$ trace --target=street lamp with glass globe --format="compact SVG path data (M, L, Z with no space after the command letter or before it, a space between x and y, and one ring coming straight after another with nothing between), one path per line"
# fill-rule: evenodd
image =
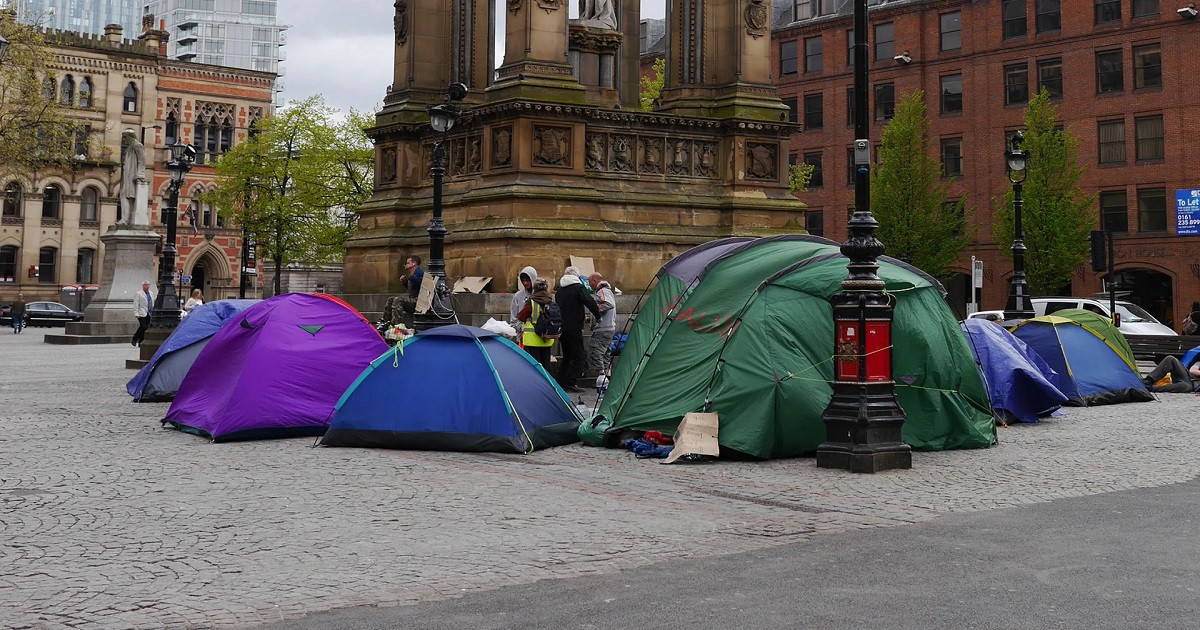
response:
M1023 183L1026 178L1029 159L1029 154L1021 148L1024 139L1022 132L1016 131L1011 140L1011 148L1005 151L1007 174L1013 189L1014 229L1014 238L1012 249L1014 270L1010 282L1010 292L1005 309L1005 320L1022 320L1034 317L1026 280L1024 261L1026 250L1022 220L1023 201L1022 196Z
M443 181L446 170L444 143L448 132L455 124L461 114L460 103L467 93L467 87L461 83L455 83L449 86L447 97L443 103L429 107L430 123L432 128L438 135L434 141L432 158L433 196L432 218L427 229L430 240L430 250L427 272L435 281L432 301L427 311L414 314L414 329L423 330L458 322L451 295L445 283L444 243L447 232L442 216Z
M175 290L174 277L177 252L176 245L176 234L179 192L186 174L190 171L196 152L192 146L177 142L168 146L171 158L165 165L170 175L168 204L163 210L162 217L167 229L166 240L159 263L159 286L151 321L152 326L157 327L174 328L180 322L180 309L179 296Z

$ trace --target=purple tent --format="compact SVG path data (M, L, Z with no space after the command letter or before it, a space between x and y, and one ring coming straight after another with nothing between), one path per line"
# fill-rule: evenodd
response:
M231 319L209 342L184 378L163 423L218 441L321 435L339 398L360 373L388 348L374 327L351 307L331 296L293 293L277 296L252 306Z

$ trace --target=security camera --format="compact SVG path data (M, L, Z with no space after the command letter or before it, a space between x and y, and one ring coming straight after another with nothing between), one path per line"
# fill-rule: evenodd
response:
M1177 13L1182 17L1186 19L1192 19L1197 17L1198 12L1194 3L1190 3L1188 6L1177 10Z
M907 51L906 51L901 54L894 57L894 61L905 65L910 64L912 60Z

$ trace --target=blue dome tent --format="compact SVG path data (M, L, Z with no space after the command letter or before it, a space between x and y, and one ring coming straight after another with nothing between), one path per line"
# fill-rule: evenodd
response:
M510 341L485 330L468 326L452 325L424 331L376 359L343 394L321 443L326 446L355 446L422 450L489 451L521 453L578 441L576 432L581 420L567 395L535 360Z
M1039 417L1051 414L1067 402L1067 397L1052 384L1049 378L1057 375L1051 367L1022 341L996 323L979 319L968 319L961 324L984 377L992 407L1000 418L1025 422L1037 422Z
M1103 334L1082 323L1063 317L1050 315L1026 320L1013 329L1013 334L1034 350L1057 373L1048 378L1068 399L1068 404L1083 406L1150 401L1155 399L1141 380L1134 366L1107 340Z

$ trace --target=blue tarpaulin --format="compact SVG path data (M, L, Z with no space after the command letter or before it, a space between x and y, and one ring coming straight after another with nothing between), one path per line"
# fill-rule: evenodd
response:
M1057 374L1037 353L998 324L980 319L968 319L961 324L981 369L993 408L999 413L1021 422L1037 422L1039 416L1049 415L1067 402L1067 398L1049 379Z

